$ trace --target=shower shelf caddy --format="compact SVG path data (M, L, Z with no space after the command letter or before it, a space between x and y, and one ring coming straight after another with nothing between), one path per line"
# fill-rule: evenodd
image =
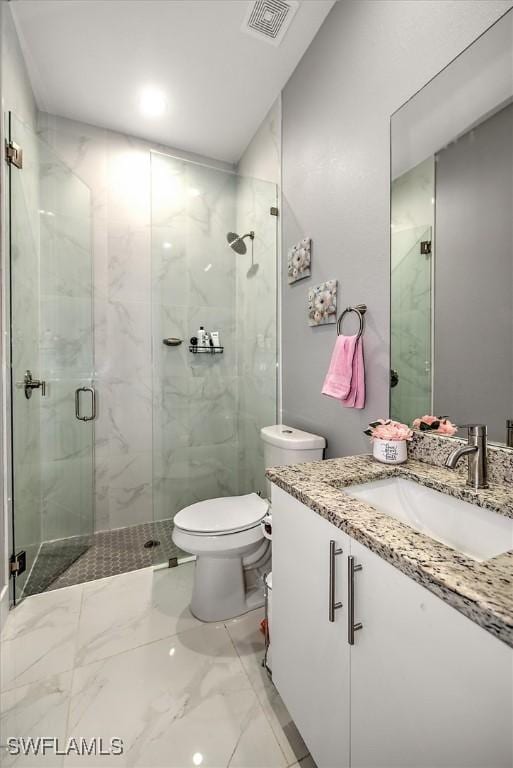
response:
M209 354L211 355L216 354L220 354L224 352L224 346L208 346L210 347L194 345L189 345L189 351L194 354Z

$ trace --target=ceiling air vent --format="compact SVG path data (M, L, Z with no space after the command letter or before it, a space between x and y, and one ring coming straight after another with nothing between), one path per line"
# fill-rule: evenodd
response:
M242 30L255 37L276 46L280 44L299 6L298 0L257 0L250 3L245 19L242 26Z

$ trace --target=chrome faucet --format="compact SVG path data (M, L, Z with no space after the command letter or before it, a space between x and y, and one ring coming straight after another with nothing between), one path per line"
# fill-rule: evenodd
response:
M468 433L468 444L457 448L448 456L445 464L446 468L455 469L459 461L462 456L468 456L468 472L467 485L475 489L487 488L487 425L472 424L467 425Z
M507 419L506 426L506 445L509 447L513 447L513 419Z

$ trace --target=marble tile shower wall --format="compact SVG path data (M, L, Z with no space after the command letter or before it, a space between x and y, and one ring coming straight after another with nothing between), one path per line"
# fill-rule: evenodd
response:
M238 384L235 306L236 254L227 246L226 233L236 228L236 175L152 152L152 213L154 404L153 416L154 512L157 519L171 518L183 506L211 497L236 494L240 486L237 462L238 440ZM215 356L189 353L189 339L196 334L200 326L219 331L224 353ZM179 348L162 345L162 339L171 335L185 340Z
M263 449L260 433L261 427L276 423L277 379L277 269L276 261L277 245L277 227L276 218L270 214L270 208L277 205L277 189L276 184L252 178L238 177L236 193L237 215L237 232L245 233L251 230L255 231L254 248L254 261L258 268L251 269L251 253L238 257L236 263L236 317L239 387L239 472L241 493L259 491L266 497Z

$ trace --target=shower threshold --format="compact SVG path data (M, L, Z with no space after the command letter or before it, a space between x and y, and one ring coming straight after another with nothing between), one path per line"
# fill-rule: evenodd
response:
M169 520L150 522L113 530L99 532L86 537L77 537L44 543L41 547L23 592L23 596L35 594L123 573L159 564L177 565L190 559L189 554L178 548L172 540L173 521ZM159 543L151 547L144 546L150 541Z

